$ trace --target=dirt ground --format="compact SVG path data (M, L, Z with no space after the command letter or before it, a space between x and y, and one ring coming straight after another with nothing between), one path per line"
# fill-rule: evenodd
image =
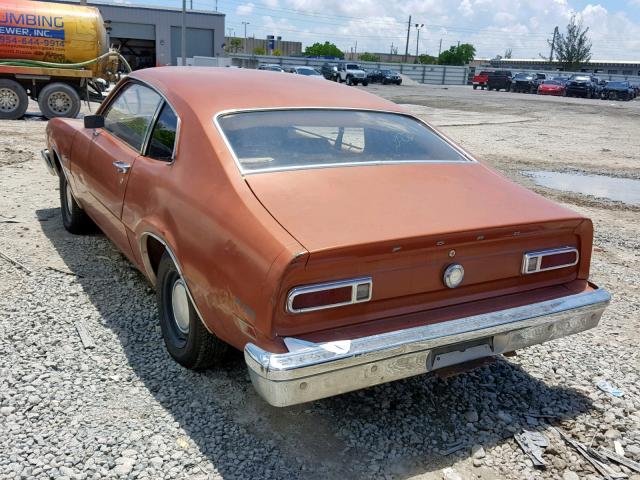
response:
M524 414L536 411L580 441L610 448L615 438L634 456L640 450L640 207L539 187L523 172L533 170L591 173L640 180L640 101L618 102L478 91L465 87L371 85L366 89L403 105L440 128L468 150L514 180L593 219L595 230L592 281L612 292L613 301L596 330L529 349L518 356L452 379L416 378L287 409L270 408L253 391L240 355L208 373L198 374L179 368L165 353L156 320L155 296L145 281L103 236L73 237L61 227L57 180L48 174L40 158L46 122L37 116L37 109L23 121L0 121L0 250L26 268L0 261L0 478L412 478L416 479L463 478L601 478L585 460L554 437L547 470L534 470L511 437L524 427L545 431L545 425ZM84 351L72 323L83 319L98 345L94 351ZM606 379L626 393L620 400L596 389L597 379ZM464 449L448 454L447 447L462 442ZM483 455L471 454L472 445L482 445Z

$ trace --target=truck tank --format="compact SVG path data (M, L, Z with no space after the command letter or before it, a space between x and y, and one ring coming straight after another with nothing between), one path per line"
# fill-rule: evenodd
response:
M0 5L0 59L9 59L46 62L62 64L74 64L93 60L108 51L107 36L103 20L98 9L93 7L21 0L1 0ZM86 68L94 71L96 77L104 68L102 62L87 64Z

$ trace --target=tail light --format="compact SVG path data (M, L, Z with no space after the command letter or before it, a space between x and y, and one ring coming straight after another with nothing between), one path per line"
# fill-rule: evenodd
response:
M522 274L528 274L551 270L573 266L577 264L579 259L579 254L577 249L572 247L563 247L554 249L544 250L525 253L523 257L522 270Z
M366 302L371 299L372 291L372 279L368 277L310 285L293 288L288 294L286 308L289 313L300 313Z

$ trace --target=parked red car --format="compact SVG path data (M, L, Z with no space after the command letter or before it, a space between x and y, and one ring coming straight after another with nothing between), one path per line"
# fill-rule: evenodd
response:
M479 85L482 89L485 89L488 81L488 77L489 73L488 71L482 71L479 73L474 75L472 82L474 90L478 88Z
M566 96L566 89L564 84L558 81L552 80L545 80L538 88L538 94L545 95L557 95Z

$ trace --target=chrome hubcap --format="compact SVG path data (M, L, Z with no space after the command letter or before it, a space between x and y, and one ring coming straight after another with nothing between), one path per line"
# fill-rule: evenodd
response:
M19 102L19 98L16 92L9 88L0 88L0 111L8 113L14 111L18 108Z
M70 96L64 92L59 91L53 93L48 97L47 102L48 107L54 112L61 115L66 114L71 108L72 101Z
M172 291L172 308L174 321L179 331L185 335L189 333L189 301L185 284L181 278L174 283Z
M67 182L66 189L66 204L68 213L71 214L73 209L73 195L70 187L68 183Z

